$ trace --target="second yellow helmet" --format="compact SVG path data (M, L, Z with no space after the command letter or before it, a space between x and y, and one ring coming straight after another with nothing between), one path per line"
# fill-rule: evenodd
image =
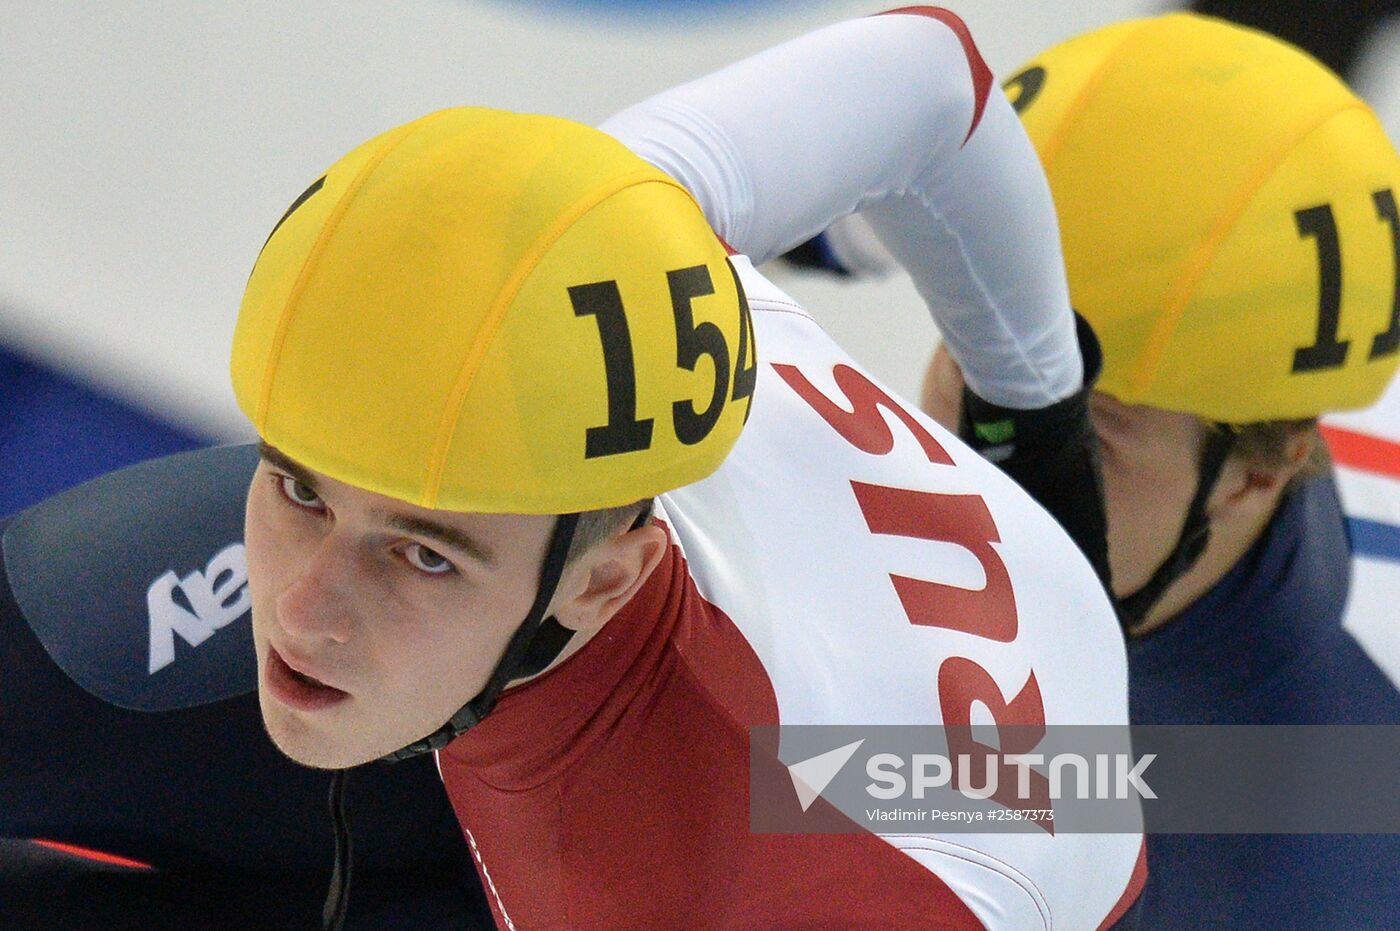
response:
M1378 398L1400 363L1400 305L1397 301L1397 247L1400 243L1400 158L1373 112L1332 73L1301 51L1267 35L1207 17L1175 14L1113 25L1055 46L1032 61L1007 83L1007 91L1043 161L1059 215L1072 301L1101 337L1105 362L1098 388L1125 402L1146 404L1230 423L1315 416L1327 411L1366 406Z

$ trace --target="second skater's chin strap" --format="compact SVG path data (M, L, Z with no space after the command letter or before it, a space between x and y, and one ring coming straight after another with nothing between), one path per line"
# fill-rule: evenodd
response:
M536 597L526 617L510 639L502 656L482 690L436 731L424 738L381 758L385 761L395 762L440 749L485 718L492 710L506 686L515 679L534 674L546 668L566 646L574 632L562 627L553 617L544 617L558 587L573 539L579 514L566 514L557 519L543 565Z
M1121 625L1129 633L1137 627L1169 586L1187 572L1204 553L1210 537L1209 517L1206 513L1206 505L1235 443L1236 433L1229 425L1214 424L1207 438L1199 469L1197 487L1180 535L1174 548L1146 583L1134 593L1114 600Z

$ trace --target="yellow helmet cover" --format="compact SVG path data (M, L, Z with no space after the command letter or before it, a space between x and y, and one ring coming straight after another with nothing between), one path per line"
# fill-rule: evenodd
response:
M1396 283L1400 160L1374 113L1324 66L1297 49L1268 35L1207 17L1175 14L1113 25L1052 47L1007 82L1007 89L1045 166L1059 216L1072 302L1094 327L1104 347L1104 370L1097 387L1127 403L1146 404L1229 423L1316 416L1326 411L1366 406L1378 398L1400 362L1400 322Z
M274 229L253 269L236 327L231 366L236 399L263 438L305 465L350 484L422 506L475 512L566 513L630 503L701 479L719 466L736 440L747 416L756 371L749 311L727 253L691 196L679 184L600 131L558 118L461 107L436 113L376 137L344 157L302 195Z

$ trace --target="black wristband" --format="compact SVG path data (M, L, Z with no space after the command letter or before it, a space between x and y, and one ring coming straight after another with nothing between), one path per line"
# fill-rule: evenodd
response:
M1006 408L986 401L964 386L960 434L964 441L1002 469L1059 521L1088 559L1107 590L1111 591L1107 547L1105 506L1097 440L1089 416L1088 395L1102 368L1102 354L1097 338L1086 320L1076 313L1076 330L1084 368L1084 386L1073 395L1044 408L1029 410Z

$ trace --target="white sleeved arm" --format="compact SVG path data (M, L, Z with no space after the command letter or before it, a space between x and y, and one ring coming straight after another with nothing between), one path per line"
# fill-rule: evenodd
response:
M1005 96L996 87L959 19L939 9L925 8L843 22L793 40L626 109L600 127L691 189L721 238L760 263L823 231L835 219L860 210L913 279L974 392L993 404L1022 409L1041 408L1079 391L1083 378L1051 197L1039 161Z

